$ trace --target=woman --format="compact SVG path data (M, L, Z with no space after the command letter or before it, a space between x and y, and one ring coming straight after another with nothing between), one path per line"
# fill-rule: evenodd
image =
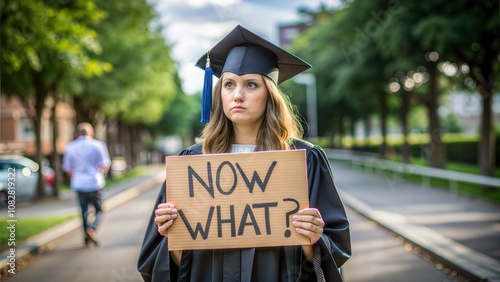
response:
M210 61L214 74L220 78L214 89L213 102L208 102L209 119L205 117L206 124L199 142L180 153L186 155L281 150L306 149L309 196L309 208L300 210L292 219L296 232L309 238L311 245L239 249L169 251L167 235L169 228L178 215L174 205L167 202L165 184L161 190L145 236L138 263L138 268L145 281L342 281L340 268L350 256L350 242L349 223L341 200L336 189L327 157L321 148L300 139L302 135L300 124L286 96L281 93L277 85L310 67L307 63L239 26L232 31L196 64L204 69L206 62Z

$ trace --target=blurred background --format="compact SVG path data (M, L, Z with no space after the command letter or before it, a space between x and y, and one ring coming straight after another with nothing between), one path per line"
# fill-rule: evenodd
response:
M174 154L193 143L202 128L199 119L203 71L193 66L196 60L236 25L240 24L308 61L314 68L282 86L301 114L307 139L324 147L363 152L385 159L488 176L499 177L500 96L498 90L500 78L500 9L498 0L414 1L395 0L279 1L207 0L169 1L73 0L3 0L1 4L1 99L0 154L27 157L35 162L31 170L44 176L37 178L32 197L55 196L68 181L60 170L62 154L66 144L75 138L75 124L85 121L94 125L97 138L107 143L113 163L109 178L144 164L162 164L165 155ZM478 189L474 192L500 201L499 189Z
M137 257L157 192L165 178L164 159L194 143L201 130L200 107L204 71L194 66L196 61L238 24L303 58L314 67L281 86L300 113L306 139L322 146L331 161L337 187L345 204L351 223L353 256L344 267L346 281L497 281L500 276L500 67L500 0L369 0L59 0L1 0L0 5L0 210L0 252L0 281L7 280L7 257L10 220L19 221L15 234L18 251L16 269L31 266L11 278L17 281L143 281L136 269ZM95 127L96 138L106 142L113 164L107 178L107 222L99 233L103 243L99 249L82 249L78 227L75 195L69 188L69 179L61 172L61 160L66 145L76 137L75 128L79 122L89 122ZM43 254L33 261L30 254Z

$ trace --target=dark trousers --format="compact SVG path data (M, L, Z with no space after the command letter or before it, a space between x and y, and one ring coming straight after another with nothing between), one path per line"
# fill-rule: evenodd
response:
M78 195L78 199L81 210L83 229L85 233L87 228L91 228L94 230L96 230L101 220L103 212L102 207L103 195L104 189L101 189L97 191L87 192L83 192L77 191ZM95 218L91 225L88 220L88 208L89 204L92 204L95 210Z

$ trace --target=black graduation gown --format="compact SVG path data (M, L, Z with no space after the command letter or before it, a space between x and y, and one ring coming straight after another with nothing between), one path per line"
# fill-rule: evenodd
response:
M309 263L303 256L302 246L295 246L216 250L183 250L180 265L176 265L170 257L168 249L168 239L158 233L157 226L154 221L154 210L158 204L166 202L165 182L161 189L151 216L139 256L138 263L138 269L145 281L229 281L343 281L340 268L351 255L349 222L344 207L334 183L330 166L327 158L322 148L302 140L295 140L294 145L295 149L306 149L307 170L309 190L309 204L320 211L325 223L323 234L320 240L314 244L314 256L313 263ZM193 155L202 153L201 144L196 144L181 152L180 155Z

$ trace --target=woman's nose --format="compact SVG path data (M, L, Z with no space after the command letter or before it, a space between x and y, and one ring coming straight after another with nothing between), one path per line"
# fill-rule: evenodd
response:
M244 96L243 93L243 89L244 91L243 87L237 86L235 89L234 94L234 98L233 96L234 101L242 101Z

